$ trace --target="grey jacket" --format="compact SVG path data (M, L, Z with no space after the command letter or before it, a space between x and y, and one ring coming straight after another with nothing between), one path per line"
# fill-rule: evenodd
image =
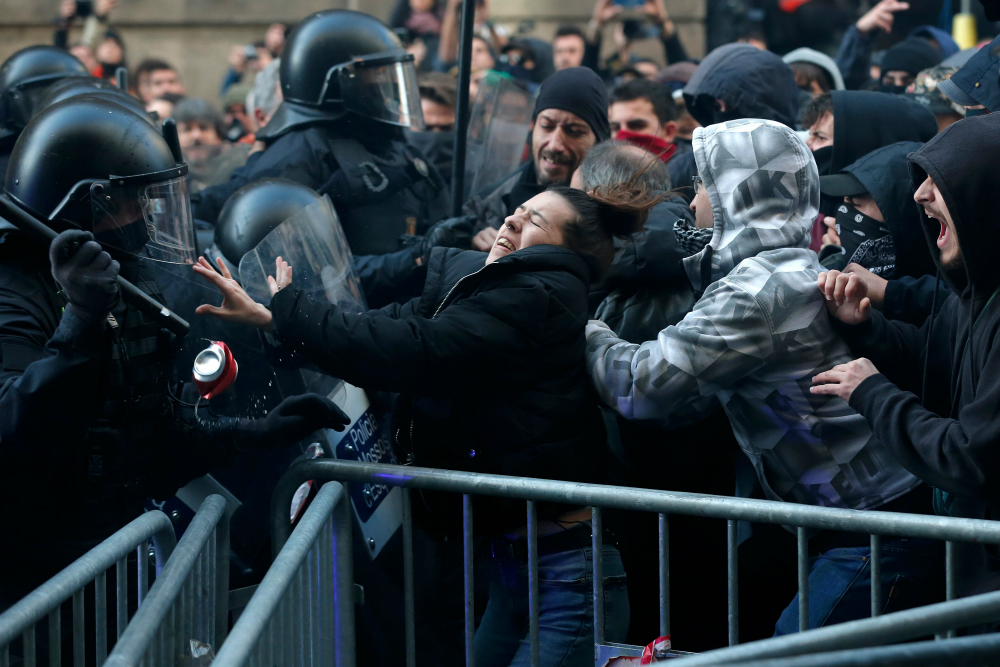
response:
M808 250L809 232L819 204L819 181L813 155L790 128L771 121L742 119L695 130L693 142L697 164L713 208L714 236L705 250L683 261L698 300L684 320L661 331L656 340L637 345L623 342L601 322L592 320L587 329L587 362L592 381L603 401L628 419L647 420L673 427L697 421L716 399L723 404L739 444L751 460L766 494L772 499L855 509L875 509L921 484L919 480L902 467L873 435L866 420L839 398L810 394L812 376L851 359L847 346L831 326L815 281L821 269L815 254Z

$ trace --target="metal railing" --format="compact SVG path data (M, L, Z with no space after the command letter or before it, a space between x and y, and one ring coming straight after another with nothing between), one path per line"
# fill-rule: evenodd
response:
M472 517L471 494L527 500L526 520L529 561L529 635L532 665L538 665L538 602L536 502L543 501L592 507L593 581L595 656L603 643L602 508L659 513L660 635L670 634L668 529L670 513L728 520L728 621L731 648L685 658L692 664L713 664L732 655L739 660L882 644L1000 619L1000 592L879 616L882 606L880 579L881 565L881 540L884 535L945 540L946 599L954 598L954 560L951 542L1000 543L1000 522L875 511L859 511L772 501L577 483L402 466L318 459L297 463L280 480L271 499L272 547L279 550L289 536L289 509L294 491L307 480L381 484L402 487L405 633L407 667L415 666L412 528L409 488L463 494L466 664L472 667L474 656ZM739 520L793 526L797 532L800 630L808 630L809 531L815 529L870 533L872 548L871 618L753 643L737 648L754 650L743 654L734 648L738 642L738 556L736 526ZM836 636L835 645L826 644L825 636Z
M327 483L321 488L289 538L286 530L283 546L212 663L213 667L272 666L294 667L298 665L352 667L355 662L353 562L352 558L350 502L343 484ZM287 508L283 518L284 526L291 524Z
M93 583L95 590L96 662L101 665L107 657L107 570L115 568L116 587L117 637L121 638L128 624L129 594L127 558L131 552L137 551L137 605L141 607L149 589L149 541L155 537L160 557L168 558L176 544L172 523L161 511L152 511L139 517L108 538L0 615L0 666L8 667L10 660L10 645L20 636L22 640L23 664L27 667L35 667L37 654L36 625L48 618L47 654L51 665L62 665L62 604L72 597L72 642L73 664L81 667L85 661L85 588Z
M192 658L217 646L225 639L228 625L229 530L225 499L218 495L210 495L201 505L148 594L147 598L119 639L105 665L109 667L132 667L140 665L163 667L192 662Z
M942 665L969 667L984 665L996 665L1000 660L1000 634L988 634L938 641L928 641L889 646L819 653L794 657L757 660L741 663L741 667L938 667Z

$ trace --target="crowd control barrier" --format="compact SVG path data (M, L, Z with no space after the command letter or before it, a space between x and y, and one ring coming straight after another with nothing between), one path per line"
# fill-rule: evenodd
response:
M225 640L228 625L229 528L225 499L218 495L209 495L203 502L150 590L146 599L121 635L105 665L109 667L171 667L175 665L208 665L212 651Z
M289 511L295 490L307 480L403 487L403 517L404 614L407 667L415 667L414 577L410 489L451 492L463 495L464 578L466 666L474 667L473 518L471 496L480 495L525 500L529 583L529 633L531 665L539 665L539 612L536 502L544 501L592 507L593 581L595 656L609 655L603 638L604 605L602 547L602 508L659 513L660 635L670 635L669 585L670 581L668 526L671 513L727 520L728 620L730 647L678 659L685 665L741 664L753 660L881 645L934 634L942 638L959 628L1000 620L1000 592L954 600L955 582L954 542L1000 543L1000 522L875 511L859 511L772 501L578 483L328 459L316 459L297 463L281 478L271 499L272 546L280 559L290 532ZM738 571L737 522L741 520L794 527L797 535L800 633L738 646ZM871 618L808 631L809 532L816 529L870 533L872 552ZM886 536L925 538L945 541L946 602L881 616L881 539ZM353 665L353 642L338 655L338 665ZM334 594L346 600L351 588L338 577ZM282 563L286 578L295 562ZM345 604L343 620L346 629L350 614ZM348 642L341 627L337 629L342 642ZM272 614L278 603L272 599L269 610ZM245 662L236 661L219 664L241 665ZM261 630L266 619L255 621ZM346 576L347 568L337 573Z
M273 666L293 667L306 666L354 667L355 662L354 637L354 600L350 502L343 486L338 483L326 483L320 490L277 556L236 623L213 663L213 667ZM289 513L286 505L284 523L289 524Z
M128 624L129 594L127 558L131 552L137 551L136 598L132 602L141 609L149 589L149 541L155 537L160 557L166 559L173 552L176 542L173 527L168 517L160 511L151 511L134 520L80 558L0 615L0 667L9 667L11 644L20 636L22 640L21 650L24 667L35 667L37 654L45 652L51 665L62 665L63 632L61 606L72 597L72 627L68 629L72 636L72 664L83 667L85 660L85 588L93 584L95 593L96 663L101 665L107 657L108 616L107 571L115 567L117 638L121 638ZM36 626L47 619L48 642L41 652L36 645ZM8 572L3 576L17 576L17 572Z

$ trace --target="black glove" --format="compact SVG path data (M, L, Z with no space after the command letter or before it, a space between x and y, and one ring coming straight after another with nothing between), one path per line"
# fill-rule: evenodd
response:
M306 394L287 398L263 419L234 419L231 444L236 451L270 449L276 449L292 445L311 433L322 428L330 428L341 432L351 422L350 418L328 398L315 394Z
M69 230L61 233L52 241L49 253L53 277L66 296L69 302L68 308L76 315L89 321L95 321L105 318L110 311L119 304L120 292L117 282L120 266L95 240L91 233L78 230Z
M431 251L436 247L442 247L470 249L476 220L475 216L462 216L447 219L433 225L415 245L415 253L422 258L424 265L428 262Z

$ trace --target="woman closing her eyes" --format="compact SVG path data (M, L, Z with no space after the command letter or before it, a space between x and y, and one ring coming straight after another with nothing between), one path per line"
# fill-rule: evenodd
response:
M589 193L564 187L552 188L525 202L504 222L489 253L438 248L431 255L421 297L361 314L345 312L330 303L313 301L295 288L293 269L279 259L271 287L274 295L269 308L254 302L223 269L221 276L205 262L193 269L224 292L222 307L201 306L197 312L255 326L269 332L331 375L366 389L399 393L392 416L393 445L400 460L419 466L584 482L603 482L605 436L599 410L590 395L584 361L589 283L600 278L614 257L614 238L626 239L641 228L651 207L661 200L641 187L630 183ZM588 508L538 502L539 583L541 598L542 665L593 664L593 625L588 610L590 533ZM477 663L509 665L526 649L520 629L528 626L512 616L528 613L515 602L528 587L523 568L519 568L525 531L524 502L477 497L474 512L476 533L494 541L491 562L493 573L488 607L476 637ZM605 542L607 641L623 641L628 624L628 606L621 561L611 535ZM422 494L439 521L462 515L459 497Z

